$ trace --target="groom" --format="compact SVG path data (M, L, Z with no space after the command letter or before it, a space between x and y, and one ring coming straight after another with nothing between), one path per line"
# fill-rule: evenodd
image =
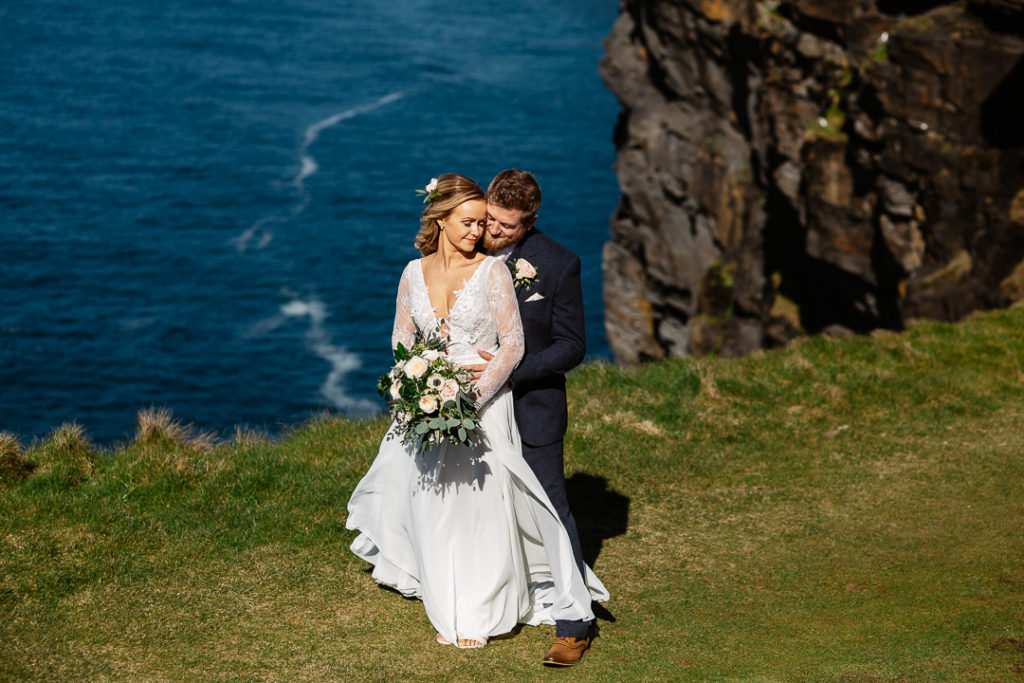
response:
M488 252L510 262L525 335L526 351L520 364L511 376L515 415L523 443L523 456L540 481L568 533L577 565L584 576L583 559L576 524L568 504L563 466L563 438L567 428L565 374L583 360L586 350L580 275L580 258L534 227L541 201L541 189L531 173L510 168L498 174L487 189L487 224L482 243ZM556 641L542 661L548 666L572 666L581 660L591 643L589 621L556 621ZM481 351L480 355L489 360L491 355ZM481 371L485 364L472 368Z

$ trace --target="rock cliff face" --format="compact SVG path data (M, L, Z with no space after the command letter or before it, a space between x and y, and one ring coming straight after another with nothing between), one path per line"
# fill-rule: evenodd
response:
M623 0L621 15L607 41L601 76L623 105L614 136L618 151L616 169L623 192L604 254L606 318L609 341L618 361L626 363L709 351L731 356L781 344L801 333L898 328L910 317L957 319L975 309L999 307L1024 298L1024 0L942 2L933 0Z

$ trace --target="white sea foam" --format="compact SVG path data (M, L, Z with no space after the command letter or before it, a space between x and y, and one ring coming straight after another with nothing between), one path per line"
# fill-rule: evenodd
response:
M330 364L331 368L320 389L321 395L336 408L350 414L370 414L378 410L377 404L372 401L350 396L345 389L345 379L349 373L361 367L361 362L357 354L349 351L344 347L334 345L329 331L324 327L324 323L329 314L324 304L313 295L307 300L296 298L283 305L278 318L309 318L309 326L306 333L307 346L316 354Z
M246 251L251 243L258 237L257 244L257 248L264 248L273 238L273 232L264 227L271 224L282 222L287 219L276 216L266 217L255 223L240 235L233 239L233 243L238 251L242 252Z
M315 143L323 131L343 121L368 113L401 99L404 95L404 91L398 91L384 96L370 103L348 109L328 117L309 126L304 131L302 143L298 151L298 169L291 183L299 194L287 217L273 216L262 218L233 239L233 244L239 252L246 252L252 245L257 249L263 249L274 239L274 233L266 227L275 222L283 222L293 219L304 211L310 200L309 194L304 185L305 181L317 172L320 168L315 159L309 152L310 147Z
M240 335L245 339L259 338L269 333L283 325L288 319L286 315L280 314L257 322L251 325Z
M309 126L305 132L303 151L316 141L322 131L335 125L340 122L374 110L398 100L404 96L404 91L398 91L382 97L371 103L350 109L326 118Z
M300 191L303 190L303 184L306 179L311 176L319 170L319 166L313 158L307 155L301 155L301 168L293 183Z

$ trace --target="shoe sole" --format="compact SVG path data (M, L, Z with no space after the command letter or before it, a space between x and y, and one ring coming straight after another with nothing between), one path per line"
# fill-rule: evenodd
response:
M581 662L584 656L589 650L589 646L585 649L584 649L579 658L574 662L569 663L544 660L542 660L542 664L546 666L553 667L559 667L564 668L573 666Z

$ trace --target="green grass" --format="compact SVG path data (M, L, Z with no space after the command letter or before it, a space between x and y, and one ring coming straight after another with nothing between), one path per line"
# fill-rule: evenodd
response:
M686 359L625 370L592 363L571 374L567 469L586 550L612 595L593 649L574 672L553 672L538 666L552 629L526 628L474 652L438 647L420 604L377 587L347 547L353 535L343 528L346 498L374 456L384 422L314 421L275 441L244 433L220 446L152 411L134 438L111 452L97 452L80 429L68 425L29 447L0 436L0 680L538 680L569 676L582 680L865 681L1004 681L1024 674L1024 307L973 316L959 325L917 321L906 333L840 340L806 338L783 350L738 360Z

